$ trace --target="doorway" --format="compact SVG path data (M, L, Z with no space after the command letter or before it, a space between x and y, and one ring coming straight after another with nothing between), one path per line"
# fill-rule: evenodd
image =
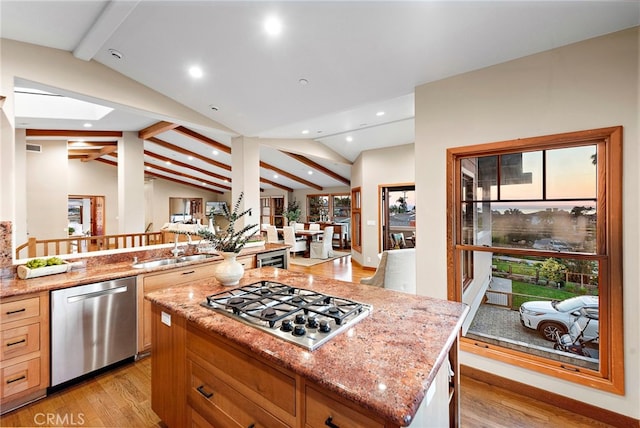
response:
M70 236L99 236L105 234L105 226L104 222L105 216L105 197L92 195L68 195L68 231Z
M411 248L415 247L416 212L415 199L415 184L400 184L396 185L390 185L380 186L380 192L381 208L380 206L381 218L382 250L405 248Z

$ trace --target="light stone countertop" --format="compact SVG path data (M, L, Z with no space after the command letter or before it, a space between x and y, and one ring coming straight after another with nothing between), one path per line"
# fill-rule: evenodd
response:
M410 423L439 369L444 362L468 311L468 307L460 303L391 291L375 287L293 272L281 269L265 268L247 270L239 286L251 284L261 280L271 280L373 305L373 312L350 329L336 336L312 352L200 305L208 295L228 289L218 283L214 279L150 293L145 297L150 301L184 318L200 327L218 334L240 345L252 353L277 365L296 373L349 400L391 422L403 426Z

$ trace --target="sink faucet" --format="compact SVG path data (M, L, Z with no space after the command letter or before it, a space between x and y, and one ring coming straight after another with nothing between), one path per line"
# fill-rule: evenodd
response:
M174 257L178 257L180 254L184 254L184 249L178 247L178 234L175 234L174 247L171 251ZM189 242L190 240L190 235L189 237Z

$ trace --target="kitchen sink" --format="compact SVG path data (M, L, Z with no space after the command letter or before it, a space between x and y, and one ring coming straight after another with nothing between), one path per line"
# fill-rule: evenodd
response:
M151 268L168 265L183 263L193 261L201 260L210 258L214 256L213 254L196 254L196 255L176 257L169 258L136 263L132 265L135 268Z

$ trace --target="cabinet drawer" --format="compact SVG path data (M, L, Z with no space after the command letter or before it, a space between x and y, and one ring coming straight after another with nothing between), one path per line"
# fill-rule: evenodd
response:
M1 336L1 344L2 348L0 352L0 359L4 361L21 355L40 350L40 323L34 323L25 326L17 327L2 331Z
M211 364L220 373L219 377L239 385L232 385L235 389L252 398L253 396L260 397L291 415L296 415L295 398L296 382L294 378L248 355L236 350L211 336L194 329L189 329L187 340L187 349Z
M190 385L188 395L188 402L191 407L207 419L216 422L216 427L233 427L240 426L247 427L284 428L288 426L224 382L194 362L190 360Z
M40 314L40 297L34 297L25 299L1 303L0 306L0 322L3 324L33 317L38 317Z
M40 357L3 368L2 371L2 400L12 395L40 385Z
M144 292L146 293L154 290L159 287L163 288L186 283L203 279L210 278L213 274L216 263L207 263L178 269L174 269L162 273L145 276L144 281Z
M373 428L378 427L383 428L385 424L373 419L372 419L361 413L356 411L310 386L307 386L305 390L305 402L306 414L305 419L306 425L310 428L327 428L331 423L342 428Z

